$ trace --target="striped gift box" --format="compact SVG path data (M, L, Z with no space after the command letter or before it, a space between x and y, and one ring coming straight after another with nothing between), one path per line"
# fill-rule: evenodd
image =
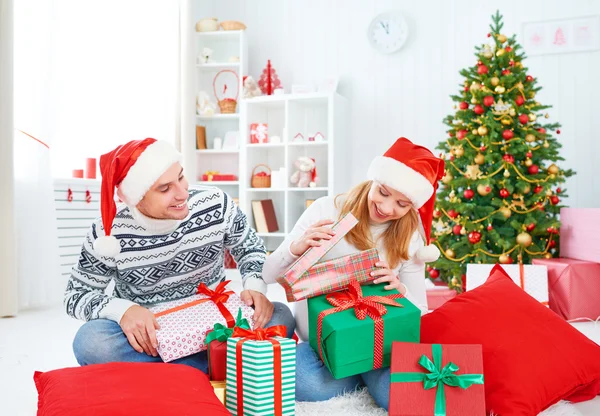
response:
M307 271L286 293L288 297L288 301L296 301L325 294L341 290L347 287L352 281L356 281L362 284L372 281L377 278L370 275L370 273L377 268L376 263L380 260L377 248L368 250L316 264Z
M243 415L275 415L275 376L273 344L269 341L245 340L242 346L242 364L241 373L242 381ZM295 415L295 383L296 361L296 344L295 340L279 337L273 337L281 345L282 415ZM241 338L228 338L227 344L226 408L234 415L241 415L238 411L238 400L237 381L239 374L236 358L237 358L236 347Z

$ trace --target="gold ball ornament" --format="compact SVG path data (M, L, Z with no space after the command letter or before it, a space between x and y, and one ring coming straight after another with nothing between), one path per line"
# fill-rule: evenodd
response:
M543 116L547 119L550 117L548 113L547 113Z
M473 104L477 104L478 101L477 100L474 96L471 100L472 105Z
M532 238L530 234L525 232L519 233L516 239L517 243L524 247L529 247L532 243Z
M559 173L559 168L554 164L553 164L549 166L547 170L549 174L555 174L555 175Z
M501 43L503 43L507 41L507 37L505 35L499 34L497 36L497 40Z
M523 65L521 61L519 61L515 63L515 66L518 68L523 68Z
M532 91L532 92L529 93L529 98L533 99L534 97L535 99L536 93Z
M510 218L512 214L511 210L508 207L504 206L500 208L499 211L504 217L506 219Z
M489 185L485 184L479 184L477 187L477 192L482 196L486 196L491 192L491 188Z
M446 170L444 177L442 178L442 182L445 184L449 184L454 179L450 171Z
M553 257L551 253L547 253L543 256L545 257L543 258L550 259Z
M522 82L520 82L516 84L515 87L519 90L525 89L524 88L524 84L523 86Z
M507 90L502 86L499 85L495 87L495 92L501 94L502 94Z
M496 52L496 56L501 57L499 56L503 56L506 52L505 49L502 48L500 49Z
M454 250L450 249L446 249L445 252L446 257L451 258L451 259L455 258L455 254Z
M491 85L495 87L499 85L500 81L498 77L492 77L490 80Z
M547 195L545 196L551 197L553 195L553 191L551 189L547 189L545 194Z
M512 123L513 122L509 119L505 118L501 120L501 123L504 125L511 125Z
M452 277L451 281L451 285L455 287L458 286L458 279L456 277Z
M485 162L485 158L483 154L479 153L474 158L475 163L480 165L484 163Z
M524 188L523 192L524 194L528 194L531 190L530 186L528 185Z
M467 233L467 231L465 227L462 227L460 233L462 235L466 235Z
M457 147L455 150L454 154L458 157L462 157L464 154L464 149L461 147Z
M526 141L529 142L533 142L537 139L536 138L533 134L527 134L525 138Z
M473 135L478 135L478 129L473 129L472 132Z
M526 164L524 165L528 167L532 166L533 162L532 163L531 159L528 158L524 163Z
M480 135L483 136L488 134L488 130L486 126L481 126L477 128L479 136Z
M510 176L510 171L509 173L508 169L505 169L503 175L505 178L509 178Z
M470 91L473 93L478 91L481 87L481 84L479 82L473 81L470 87Z
M543 146L545 148L549 148L549 143L546 141L544 141Z
M529 121L531 122L535 122L537 120L537 116L535 114L531 113L529 115Z
M499 256L499 262L502 264L509 264L511 261L509 256L505 254L503 254Z
M485 58L489 59L493 57L493 53L491 51L487 51L482 54Z
M512 106L509 111L509 115L514 117L515 115L516 117L516 111Z

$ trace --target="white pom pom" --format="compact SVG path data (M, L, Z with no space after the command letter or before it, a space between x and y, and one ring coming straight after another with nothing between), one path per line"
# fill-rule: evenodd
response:
M94 245L94 250L100 255L106 257L114 257L121 252L121 247L119 241L113 236L102 236L95 240Z
M439 258L440 252L438 248L434 245L428 245L421 248L417 251L416 256L417 258L425 263L433 262Z

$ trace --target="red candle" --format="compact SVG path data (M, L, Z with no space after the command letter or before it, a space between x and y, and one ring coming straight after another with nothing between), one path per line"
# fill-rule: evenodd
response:
M96 179L96 159L94 158L87 158L86 161L86 175L85 177L89 179Z
M84 170L82 169L76 169L72 171L73 178L83 178L84 176Z

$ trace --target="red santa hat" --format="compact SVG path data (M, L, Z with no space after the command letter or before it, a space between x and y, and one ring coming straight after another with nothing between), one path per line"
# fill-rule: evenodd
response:
M100 157L100 169L102 177L100 202L102 221L105 235L96 239L94 243L94 250L102 256L113 257L119 253L121 248L117 239L111 235L111 230L116 211L116 206L114 196L115 188L119 188L125 203L129 206L136 206L159 177L175 163L181 162L182 156L170 143L150 138L131 141Z
M419 231L425 242L425 246L417 250L416 257L425 262L436 261L440 253L437 247L430 244L430 235L438 181L444 176L444 161L434 156L427 148L413 144L410 140L402 137L397 140L386 152L383 156L378 156L372 161L367 174L369 179L390 187L408 197L419 214Z

